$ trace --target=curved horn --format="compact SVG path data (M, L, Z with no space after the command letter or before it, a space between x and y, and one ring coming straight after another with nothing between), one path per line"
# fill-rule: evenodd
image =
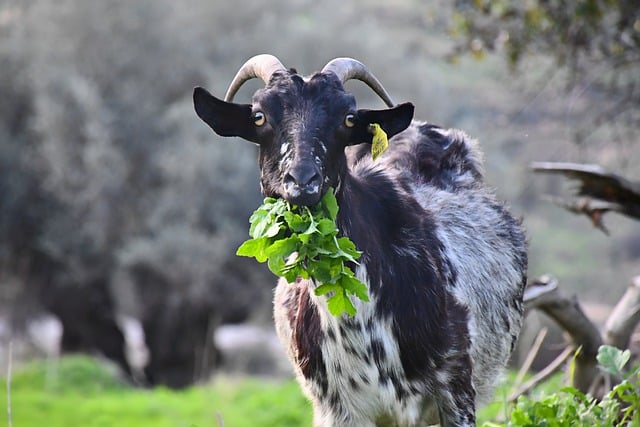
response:
M275 71L286 70L286 68L275 56L268 54L260 54L253 57L246 61L236 74L229 87L225 96L225 102L231 102L236 93L243 84L247 81L254 78L260 78L267 84L269 81L271 76Z
M348 80L353 79L362 81L368 85L385 102L388 107L392 107L395 105L390 96L379 81L363 63L351 58L335 58L325 65L321 72L331 71L336 74L343 84Z

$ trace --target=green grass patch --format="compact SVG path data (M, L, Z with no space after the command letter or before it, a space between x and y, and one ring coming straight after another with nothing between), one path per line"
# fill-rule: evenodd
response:
M161 388L146 390L131 387L119 379L114 370L100 362L87 357L73 356L50 362L34 362L13 372L11 383L11 413L14 427L70 427L74 426L93 427L129 426L180 427L218 427L218 413L227 427L272 426L298 426L311 424L311 408L294 380L279 381L221 378L208 384L177 391ZM2 387L0 394L0 408L7 408L7 387ZM7 425L6 411L0 414L0 426Z

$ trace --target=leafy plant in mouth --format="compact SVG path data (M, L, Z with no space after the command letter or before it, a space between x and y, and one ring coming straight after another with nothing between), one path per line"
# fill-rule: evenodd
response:
M336 225L338 206L333 190L329 189L318 204L312 207L293 205L281 198L265 197L263 204L254 211L249 220L251 225L249 232L251 238L243 243L235 253L240 256L254 257L258 262L267 262L268 267L275 275L285 278L289 283L293 283L299 278L312 280L318 285L314 288L315 296L327 295L328 310L337 317L345 313L351 316L355 315L356 309L350 298L351 294L364 301L369 301L367 287L357 278L352 270L346 263L356 264L361 254L350 239L344 236L338 236L339 231Z

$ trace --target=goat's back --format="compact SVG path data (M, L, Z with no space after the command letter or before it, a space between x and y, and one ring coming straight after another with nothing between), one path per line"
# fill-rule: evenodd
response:
M358 146L347 155L354 175L369 175L374 171L379 171L392 177L402 190L415 199L435 223L437 236L443 247L443 254L451 264L454 277L449 291L459 303L469 310L469 333L471 337L471 354L474 366L474 381L479 399L489 395L494 384L513 350L520 330L522 318L522 294L526 279L527 257L525 236L519 222L512 217L503 203L499 202L484 183L482 155L477 142L460 130L440 128L426 123L414 122L410 127L390 140L389 150L376 162L365 154L366 146Z

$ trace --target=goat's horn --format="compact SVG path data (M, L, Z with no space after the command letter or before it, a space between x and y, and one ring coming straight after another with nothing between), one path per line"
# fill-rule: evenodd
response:
M281 70L286 70L286 68L275 56L268 54L260 54L253 57L246 61L236 74L227 91L225 98L225 102L231 102L239 88L247 81L254 78L259 78L263 80L266 85L269 82L270 78L274 72Z
M349 79L356 79L364 82L385 102L388 107L392 107L395 105L390 96L379 81L365 65L355 59L349 58L335 58L325 65L321 72L331 71L336 74L343 84Z

